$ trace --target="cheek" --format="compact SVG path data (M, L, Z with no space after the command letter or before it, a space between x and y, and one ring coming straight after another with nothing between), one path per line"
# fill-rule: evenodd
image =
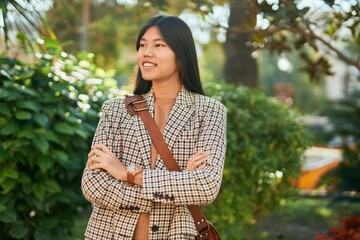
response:
M139 50L137 53L137 62L139 66L140 64L141 54Z
M172 60L172 63L174 70L179 71L179 65L175 58Z

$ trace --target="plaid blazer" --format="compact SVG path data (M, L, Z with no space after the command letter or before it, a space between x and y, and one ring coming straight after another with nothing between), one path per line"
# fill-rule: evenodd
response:
M183 172L169 172L159 155L158 157L155 170L150 169L150 157L151 139L139 116L131 116L126 110L123 97L106 101L103 105L103 111L94 137L93 144L104 144L127 166L131 164L138 164L144 168L143 177L143 188L136 185L130 187L126 186L126 182L116 180L105 171L98 169L94 171L84 171L81 184L83 193L86 199L92 203L93 209L85 234L86 239L103 240L118 239L132 239L140 212L150 212L149 239L194 239L197 232L192 216L186 206L194 204L203 205L211 203L217 195L220 189L226 149L226 108L219 102L213 99L202 95L189 92L183 87L177 96L164 130L164 139ZM185 170L188 159L199 150L210 153L206 169L189 171ZM147 102L150 113L154 114L154 96L151 90L143 96Z

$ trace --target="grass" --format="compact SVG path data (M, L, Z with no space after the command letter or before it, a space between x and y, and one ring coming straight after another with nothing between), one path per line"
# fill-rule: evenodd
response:
M347 216L356 215L360 215L360 206L358 203L344 202L339 202L330 206L329 207L330 199L317 199L300 198L297 201L287 204L277 211L271 214L258 223L254 234L259 236L253 239L274 240L280 239L285 240L308 240L315 239L317 234L326 234L328 229L333 226L339 226L341 219Z

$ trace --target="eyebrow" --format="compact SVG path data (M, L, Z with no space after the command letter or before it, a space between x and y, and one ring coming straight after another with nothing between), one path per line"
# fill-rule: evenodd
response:
M158 42L156 41L161 41L165 42L165 40L161 38L158 38L151 41ZM140 41L147 41L147 39L143 38L142 37Z

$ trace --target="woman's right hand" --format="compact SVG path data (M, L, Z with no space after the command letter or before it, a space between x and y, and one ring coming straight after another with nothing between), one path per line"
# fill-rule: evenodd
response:
M191 156L187 164L186 170L197 170L202 169L206 167L206 160L208 159L209 155L209 153L205 153L200 151Z

